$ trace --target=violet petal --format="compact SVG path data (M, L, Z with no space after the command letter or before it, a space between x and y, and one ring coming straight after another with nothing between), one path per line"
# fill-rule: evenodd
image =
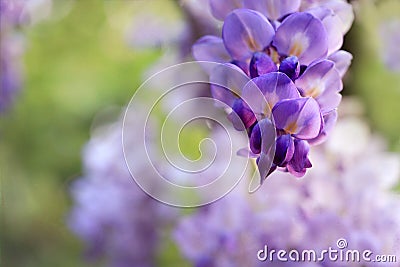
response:
M285 99L291 99L300 97L299 93L296 87L289 77L286 74L278 72L272 72L253 79L247 83L243 90L242 97L255 114L262 114L266 115L270 114L272 107L279 101Z
M325 113L337 108L341 100L341 95L338 93L343 89L343 84L340 76L338 72L335 68L334 62L327 60L322 61L311 64L299 78L294 82L299 89L303 96L312 97L317 100L321 108L321 112Z
M209 61L221 63L230 61L230 57L225 48L223 42L221 38L214 36L208 35L201 38L193 45L192 49L193 57L198 61Z
M309 145L306 141L294 139L294 144L295 150L293 156L289 163L287 164L287 168L289 172L293 175L297 177L303 177L306 172L306 168L310 168L313 166L308 158L309 149Z
M282 61L279 67L279 71L285 73L290 79L294 81L296 79L297 79L300 73L300 65L297 57L295 56L292 56L288 57Z
M292 136L288 134L286 135L282 135L277 138L276 143L276 147L274 159L274 163L278 166L283 167L292 159L294 152L294 141Z
M242 89L250 79L245 74L238 66L228 63L222 64L214 68L210 76L210 81L211 93L214 98L232 107L235 101L241 93Z
M341 27L342 27L340 18L330 9L325 8L321 7L317 7L309 10L307 12L313 15L317 18L321 20L324 26L327 33L328 39L328 55L329 55L338 50L339 50L343 43L343 36Z
M268 153L274 145L275 141L275 127L270 119L266 118L265 118L261 120L253 127L250 137L250 148L252 152L256 154L263 153Z
M337 110L332 110L332 111L323 115L322 120L323 125L322 126L319 135L315 138L307 141L313 145L317 145L323 143L327 138L329 134L333 129L335 124L336 124L338 113L337 115Z
M340 51L337 51L331 55L330 55L328 59L334 62L336 70L338 71L341 77L343 77L347 71L350 65L353 58L352 54L348 52L343 50L338 50Z
M262 0L264 1L256 0L244 0L244 7L258 11L264 15L271 20L277 20L282 17L298 10L300 6L301 0Z
M228 118L232 123L235 129L240 131L250 127L252 125L256 122L256 118L253 113L247 105L239 98L234 101L232 109L234 110L228 116Z
M317 102L312 98L300 98L296 99L282 100L276 104L272 111L275 122L277 129L283 130L287 133L291 134L295 137L301 139L312 139L318 136L321 128L321 116L319 106Z
M328 47L328 39L326 31L321 21L310 14L306 13L294 13L286 18L278 28L274 37L273 44L277 49L280 54L291 56L297 56L301 64L310 64L312 61L320 59L327 55Z
M254 78L264 74L277 71L277 69L276 65L270 57L266 54L262 52L255 52L253 56L250 63L249 69L251 78Z
M243 4L242 5L243 0L222 0L224 1L218 0L209 0L211 10L211 14L217 19L223 21L229 13L235 9L242 8Z
M260 13L249 9L236 9L227 16L224 22L222 32L222 36L226 49L234 60L246 61L252 57L253 52L261 51L270 44L275 32L268 20Z

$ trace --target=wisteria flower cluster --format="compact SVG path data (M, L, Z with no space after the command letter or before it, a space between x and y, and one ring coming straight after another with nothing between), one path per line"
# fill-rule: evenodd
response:
M378 138L370 136L367 126L357 118L349 117L340 121L328 142L312 151L309 156L318 163L315 167L306 174L307 179L294 180L286 173L273 173L274 179L269 179L265 182L268 186L261 187L259 194L247 194L246 184L242 183L236 190L219 201L203 208L181 220L175 230L174 237L182 253L195 266L311 266L315 267L344 266L398 266L395 262L337 261L330 261L328 257L321 261L313 260L302 262L290 259L286 262L267 256L267 262L260 261L257 257L258 251L268 246L268 251L274 250L297 251L301 254L303 250L314 250L319 257L321 251L330 247L339 251L337 241L344 238L347 242L347 247L342 250L369 250L373 251L372 260L377 255L400 255L400 215L392 211L400 209L399 195L390 190L399 182L400 168L398 155L387 153Z
M124 161L121 140L121 121L111 125L102 127L103 132L95 134L84 150L83 157L84 176L73 183L72 190L72 195L75 205L69 216L69 226L78 236L84 240L87 248L87 256L89 260L97 260L102 259L106 260L108 266L119 267L142 266L155 266L155 256L160 243L160 237L164 228L171 222L176 215L176 210L153 199L138 187L133 180ZM137 137L134 133L129 140L129 147L134 147L138 145ZM140 171L146 176L146 169L144 168ZM142 158L135 159L140 162Z
M308 157L310 146L324 141L336 122L337 116L336 110L341 100L342 78L350 64L352 58L351 54L340 49L343 42L343 36L349 29L353 20L352 6L346 2L339 0L306 1L294 0L253 0L229 1L211 0L210 5L213 16L223 21L222 38L215 36L204 36L193 45L193 54L196 60L218 62L243 73L251 79L247 84L236 89L228 89L218 85L211 85L211 92L214 98L230 106L232 111L229 117L237 130L247 130L250 141L250 151L246 154L257 158L258 168L263 180L276 169L288 171L295 176L302 177L312 165ZM276 132L276 140L272 141L275 154L271 168L266 164L271 147L271 129ZM218 72L212 70L210 76L211 83ZM262 93L261 100L259 93L253 91L255 87Z

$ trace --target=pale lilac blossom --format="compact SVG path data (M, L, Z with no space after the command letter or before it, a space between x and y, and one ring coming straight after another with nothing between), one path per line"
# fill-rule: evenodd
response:
M380 25L379 30L380 36L382 41L380 49L381 56L384 63L387 68L393 71L400 72L400 51L399 47L400 39L400 19L393 19L384 22Z
M348 243L347 249L363 251L369 248L373 253L371 259L376 255L400 255L400 215L394 211L400 210L400 196L392 188L399 182L400 172L400 159L398 155L387 152L380 138L370 134L369 128L358 117L347 117L341 119L328 141L311 152L310 158L315 162L315 166L306 174L304 179L294 180L288 174L276 172L256 194L248 194L246 180L231 193L219 201L201 209L183 219L175 229L174 238L184 256L195 266L317 266L321 267L342 265L337 261L329 261L326 256L324 261L308 262L279 261L276 257L274 262L262 262L257 259L257 252L266 245L271 250L314 250L318 253L330 247L338 249L336 242L343 237ZM398 263L345 262L345 266L397 266Z
M164 230L173 220L177 213L175 209L155 200L142 191L132 178L124 159L122 144L122 121L118 122L103 128L93 136L83 150L83 176L74 182L72 186L72 195L74 206L69 216L68 223L73 232L83 240L86 246L86 255L89 260L104 259L108 266L118 267L139 266L155 266L155 258L161 243L160 239ZM136 129L131 130L132 135L125 140L127 145L126 149L133 149L140 144L135 136ZM147 169L141 168L142 178L148 175ZM145 159L138 157L136 160L138 164Z

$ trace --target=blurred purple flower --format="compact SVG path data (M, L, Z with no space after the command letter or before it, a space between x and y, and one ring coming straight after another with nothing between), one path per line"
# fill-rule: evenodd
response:
M166 48L166 53L171 54L171 52L178 52L178 58L175 60L179 61L191 54L190 53L192 44L201 36L209 34L216 34L218 21L212 16L208 7L203 0L182 0L162 3L161 7L166 7L173 10L174 8L182 11L181 14L172 15L168 12L160 11L160 3L156 4L148 2L139 2L135 3L136 7L140 12L134 15L131 24L126 33L128 43L134 47L138 48L155 47Z
M1 32L0 49L0 66L1 70L0 77L0 113L6 111L14 101L17 95L20 90L22 82L21 72L22 68L21 59L24 49L23 41L22 37L15 34L9 34Z
M84 240L87 246L87 254L90 259L106 259L107 266L119 267L138 266L154 266L157 249L160 244L159 239L163 229L170 223L176 214L176 210L153 199L143 192L133 180L126 165L122 150L121 123L118 122L100 134L96 134L85 147L83 157L84 176L77 180L72 187L72 196L75 204L69 218L70 228L80 237ZM128 146L132 148L139 145L133 130ZM146 168L141 171L146 176ZM143 159L137 158L138 163Z
M400 215L395 211L400 209L400 196L390 189L399 182L400 168L399 156L385 152L378 139L369 135L367 127L357 118L342 119L325 145L313 150L311 156L316 162L315 167L306 174L307 179L296 180L283 173L274 173L275 179L269 179L257 194L248 194L245 180L229 195L217 202L200 209L195 213L184 218L175 229L174 238L181 251L194 266L317 266L322 267L343 265L338 262L329 262L327 256L323 262L280 262L275 256L275 262L262 262L257 260L257 252L267 245L270 250L284 249L288 252L293 249L300 251L313 249L318 253L330 247L338 249L336 242L342 237L347 240L349 250L371 250L374 255L400 255ZM398 263L356 262L346 262L345 266L397 266ZM281 136L280 143L292 146L288 138Z
M19 28L23 27L35 22L49 14L51 9L51 0L0 0L0 66L1 70L0 77L0 113L4 112L11 106L14 101L16 96L21 89L23 77L22 70L22 58L24 51L24 40L22 34L19 33Z
M393 71L400 72L400 50L398 46L400 42L400 31L399 33L400 25L400 19L392 19L394 20L387 21L381 24L379 29L380 33L380 36L382 40L381 49L380 48L382 59L387 68Z
M210 75L211 82L226 86L210 85L213 97L229 105L238 116L228 115L237 130L247 130L251 143L258 144L259 148L251 147L252 153L258 154L257 161L263 181L274 169L286 170L296 176L303 176L306 169L312 167L308 157L309 145L324 142L336 120L336 110L341 100L340 91L344 88L341 79L349 67L352 57L348 52L339 50L343 42L343 37L352 23L353 15L351 5L341 0L304 1L258 0L226 1L210 0L211 12L217 19L224 21L222 29L222 38L215 36L203 36L192 46L193 55L197 61L211 61L226 64L226 72L237 67L237 71L253 80L244 85L242 80L227 74L219 70L206 70ZM261 151L261 147L267 152L274 148L267 147L275 134L268 136L260 134L272 123L264 123L262 127L258 126L261 120L269 120L276 125L276 136L289 135L295 148L284 143L281 147L277 141L274 150L288 158L284 160L275 159L270 171L261 163L267 160ZM260 131L255 134L252 133L253 129ZM294 149L294 151L284 151L284 149ZM232 92L226 89L233 88Z
M4 112L13 102L16 95L20 89L21 85L21 56L23 52L22 38L16 34L16 28L21 23L20 19L23 9L23 2L19 1L0 0L0 66L1 70L0 79L0 113Z

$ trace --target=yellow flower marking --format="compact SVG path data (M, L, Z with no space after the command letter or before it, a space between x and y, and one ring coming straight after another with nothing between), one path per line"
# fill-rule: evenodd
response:
M245 40L249 48L253 51L258 51L258 49L259 51L258 46L256 42L252 36L247 36Z
M286 131L287 132L291 134L295 133L298 127L297 126L296 121L293 121L289 123L285 129Z
M316 98L322 93L324 86L322 81L318 80L314 82L312 83L314 84L310 84L310 89L306 91L305 96Z
M309 45L308 40L309 39L305 37L303 33L296 33L292 38L292 44L289 50L289 55L298 57L306 50Z
M317 98L320 94L320 90L318 86L313 87L311 90L308 91L306 95L310 97Z
M290 51L289 50L289 55L293 56L297 56L297 57L304 51L303 44L297 41L295 41L292 45Z

